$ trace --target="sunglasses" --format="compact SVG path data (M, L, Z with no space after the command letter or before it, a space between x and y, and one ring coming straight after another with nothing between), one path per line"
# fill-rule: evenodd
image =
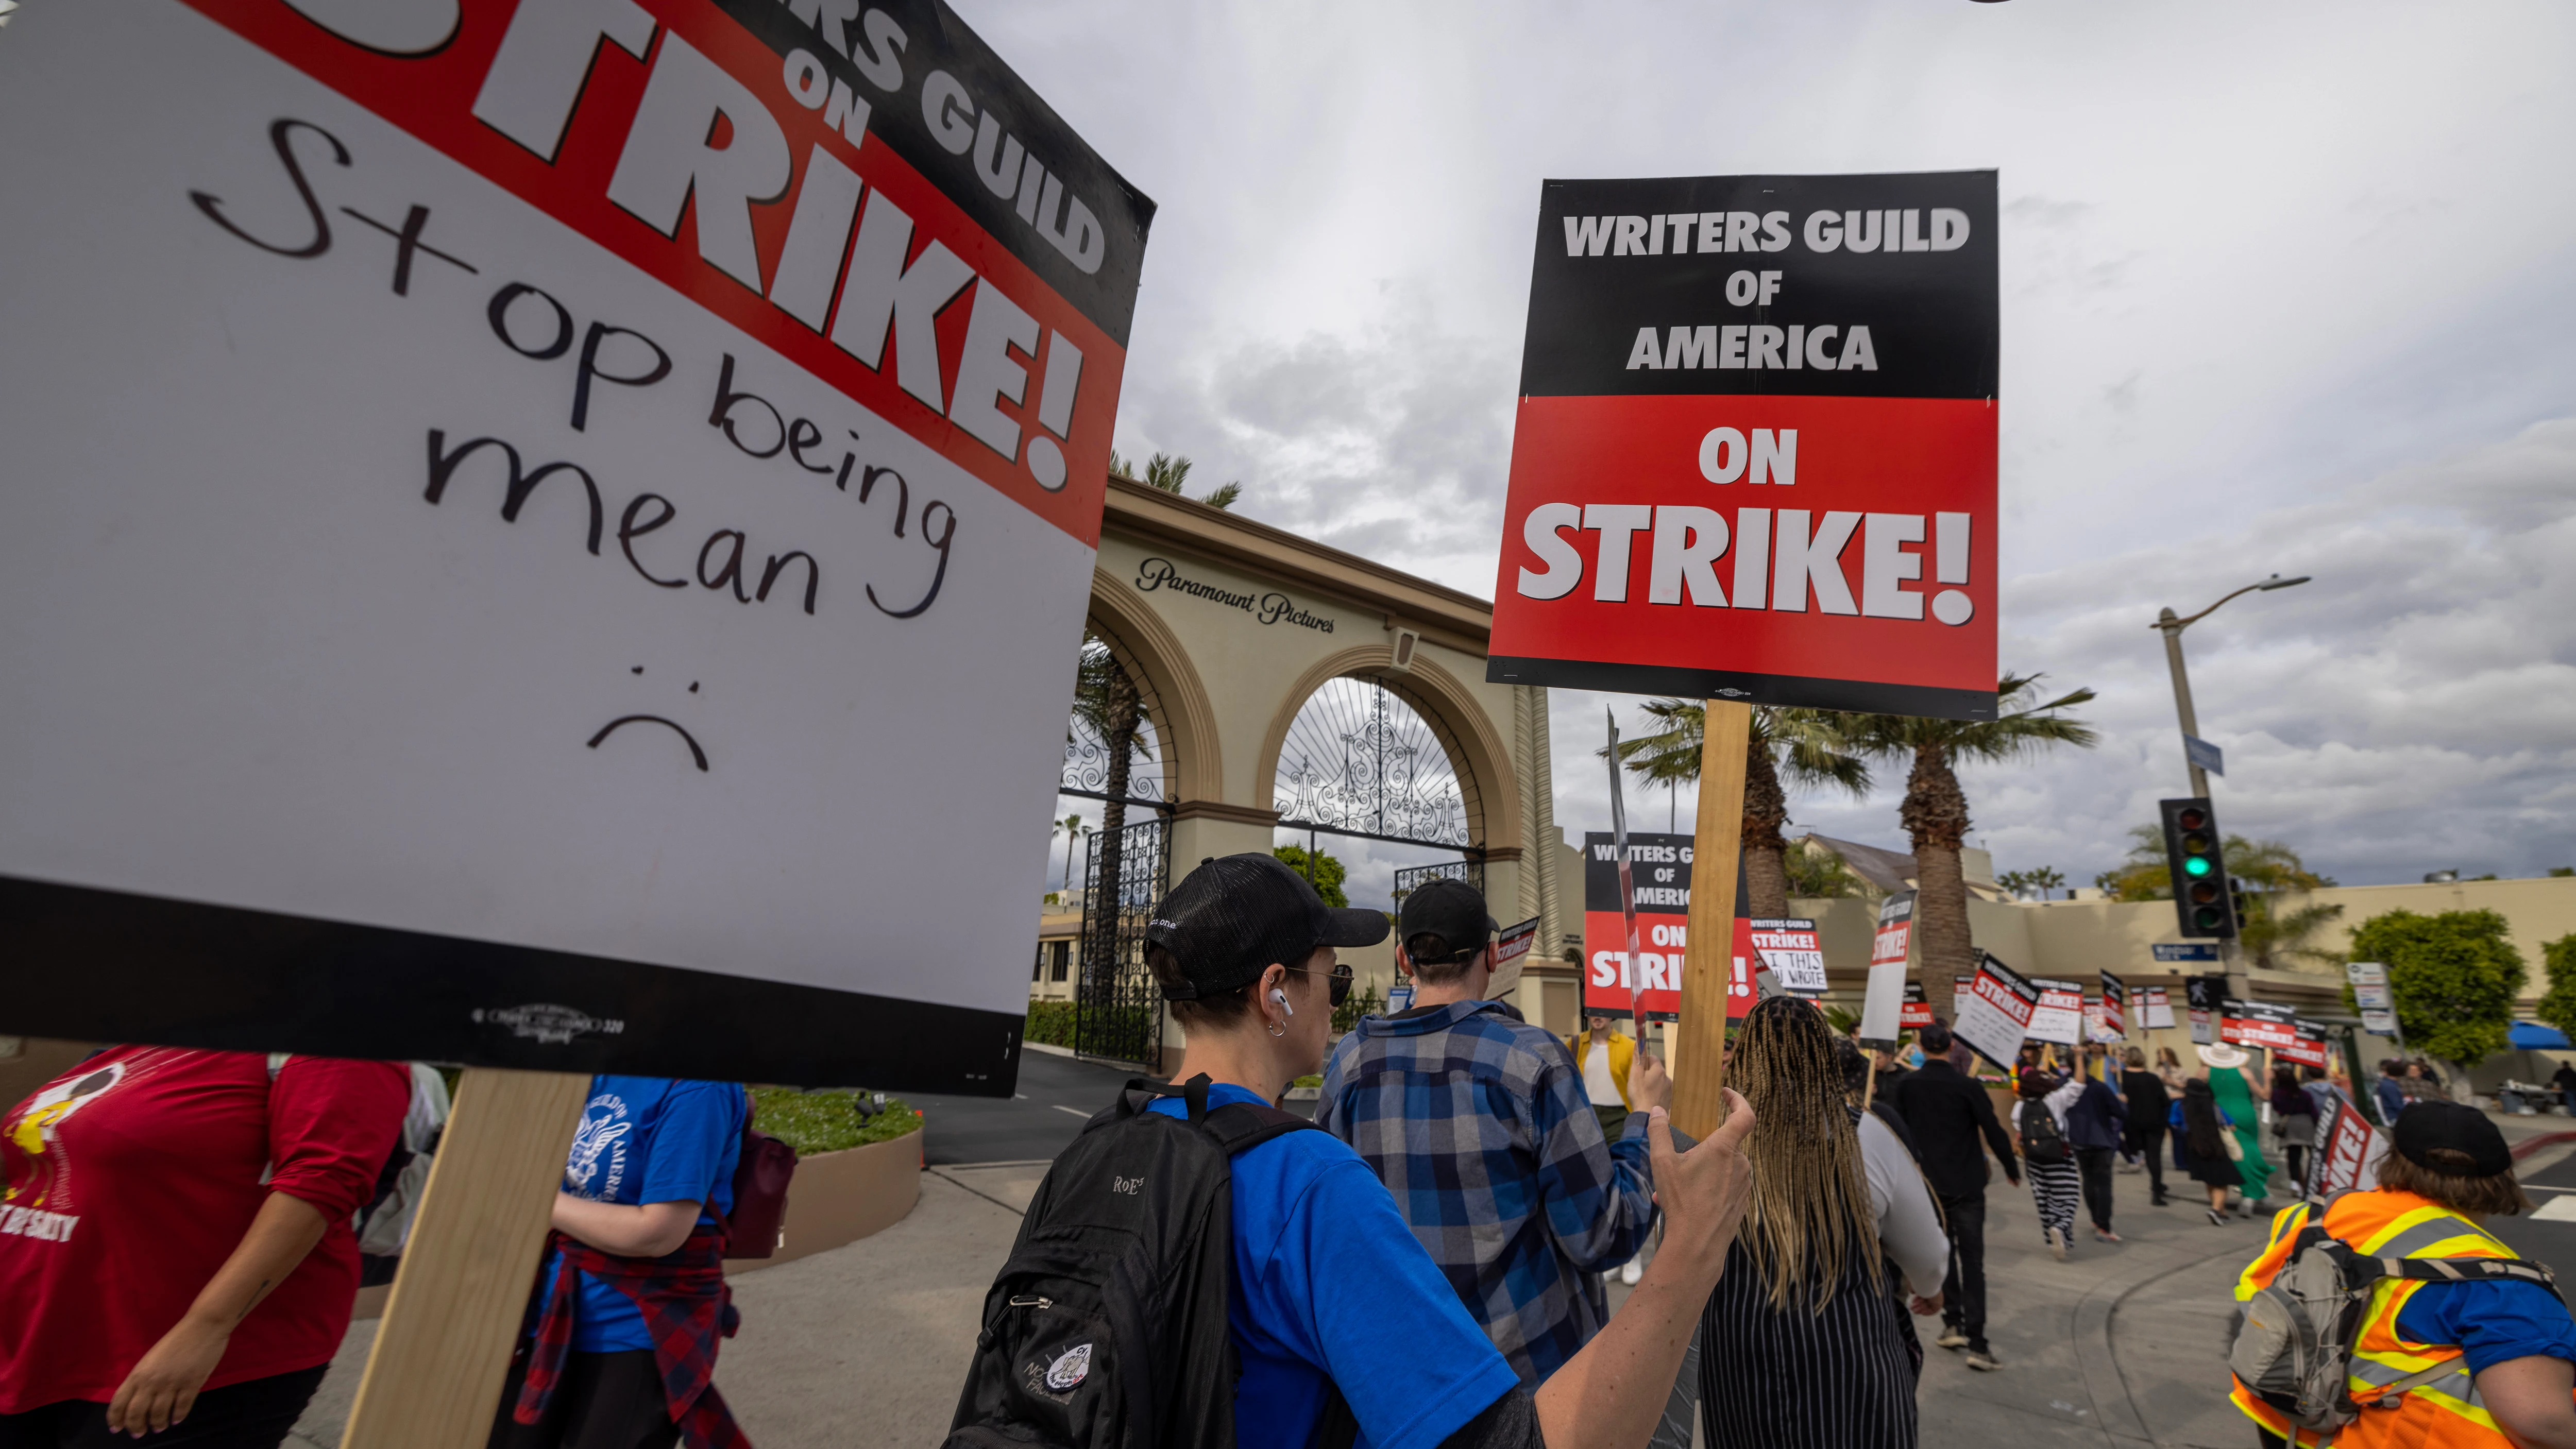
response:
M1329 975L1329 1003L1337 1009L1347 1001L1354 983L1354 971L1349 963L1337 963ZM1306 968L1291 966L1290 970L1306 975Z

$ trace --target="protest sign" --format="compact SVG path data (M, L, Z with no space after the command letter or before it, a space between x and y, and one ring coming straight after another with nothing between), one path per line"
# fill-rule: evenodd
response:
M1935 1024L1935 1015L1920 982L1907 981L1904 985L1904 992L1899 1021L1899 1030L1916 1031Z
M2308 1022L2293 1020L2294 1037L2273 1047L2280 1059L2301 1066L2327 1067L2330 1061L2327 1035L2324 1028Z
M1584 838L1584 954L1587 965L1583 990L1584 1012L1628 1019L1635 1008L1633 995L1642 983L1645 1019L1670 1021L1677 1018L1687 936L1694 839L1690 834L1628 834L1633 903L1639 946L1633 971L1627 957L1627 908L1621 899L1618 845L1610 832L1588 832Z
M1882 900L1873 940L1859 1036L1863 1041L1893 1041L1897 1032L1906 1028L1904 1007L1908 1001L1921 999L1905 978L1915 892L1899 891Z
M1508 682L1975 720L1995 718L1997 269L1994 172L1543 181L1487 679Z
M2167 989L2162 987L2143 987L2138 990L2138 1000L2143 1028L2151 1030L2173 1028L2175 1022Z
M1965 1011L1973 995L1974 974L1966 975L1954 975L1953 980L1952 1007L1952 1021L1954 1025Z
M1768 968L1788 993L1808 997L1822 996L1827 988L1825 964L1815 921L1804 918L1754 918L1747 921L1747 941L1755 958L1757 969Z
M2006 1067L2014 1063L2040 1001L2041 989L1989 954L1983 956L1954 1023L1953 1032L1980 1055Z
M2378 1163L2388 1149L2388 1138L2365 1117L2355 1101L2339 1091L2335 1108L2317 1130L2315 1180L2306 1188L2310 1195L2329 1195L2337 1191L2373 1189L2378 1185Z
M1524 965L1533 945L1541 923L1539 918L1532 919L1503 929L1492 942L1491 979L1486 999L1502 999L1518 986Z
M2080 984L2034 977L2029 983L2040 991L2036 1006L2026 1026L2024 1035L2029 1039L2063 1045L2073 1045L2082 1040L2084 999Z
M0 393L12 482L0 542L0 655L14 705L0 724L0 951L49 966L13 982L10 1029L63 1036L681 1076L1008 1092L1024 1010L1028 916L993 903L1035 899L1096 546L1125 347L1151 207L939 0L875 0L867 12L750 0L426 0L418 5L128 0L21 13L0 45L0 134L48 139L0 149L0 334L44 348Z
M2240 1046L2279 1049L2294 1048L2299 1039L2299 1028L2293 1013L2288 1007L2224 997L2220 1003L2218 1035L2220 1041Z
M2121 979L2106 971L2100 974L2101 989L2100 1006L2103 1028L2109 1039L2120 1039L2126 1037L2128 1025L2128 990Z

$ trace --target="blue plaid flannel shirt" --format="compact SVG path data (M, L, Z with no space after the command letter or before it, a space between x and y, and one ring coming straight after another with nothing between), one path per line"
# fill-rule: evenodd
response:
M1608 1316L1599 1274L1633 1257L1643 1243L1653 1212L1645 1113L1633 1114L1617 1144L1606 1143L1575 1063L1563 1044L1498 1001L1461 1002L1402 1019L1365 1018L1334 1049L1324 1072L1316 1121L1354 1148L1386 1185L1400 1211L1460 1297L1527 1385L1534 1389L1597 1333Z

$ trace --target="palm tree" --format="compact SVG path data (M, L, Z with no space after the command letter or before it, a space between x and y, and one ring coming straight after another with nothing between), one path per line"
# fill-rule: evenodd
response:
M1141 692L1106 642L1093 633L1086 633L1079 660L1072 715L1099 735L1107 752L1102 823L1096 835L1100 842L1096 873L1098 894L1091 914L1101 937L1086 953L1091 961L1114 960L1121 913L1125 811L1137 734L1144 717Z
M2343 954L2305 944L2315 932L2344 913L2341 904L2311 902L2291 907L2285 897L2335 885L2334 879L2308 871L2296 850L2284 842L2230 835L2223 841L2222 854L2229 876L2245 885L2237 940L2258 969L2285 969L2293 958L2325 964L2340 964ZM2142 825L2131 829L2132 849L2121 865L2098 876L2096 882L2117 900L2132 901L2171 899L2172 891L2162 832L2159 826Z
M1062 833L1068 840L1063 886L1060 895L1070 893L1070 871L1072 863L1074 846L1078 840L1083 818L1078 814L1072 814L1053 822L1053 833Z
M1158 452L1151 456L1141 474L1134 471L1128 461L1113 449L1110 456L1110 471L1173 494L1181 494L1183 485L1193 465L1193 460L1186 456L1175 457ZM1240 497L1242 490L1240 482L1228 482L1197 500L1219 510L1227 509Z
M1783 780L1805 787L1833 786L1859 796L1867 791L1870 779L1867 763L1851 750L1840 732L1839 716L1820 710L1756 706L1748 741L1741 830L1750 910L1755 917L1787 916L1789 878L1783 855L1788 845L1780 830L1789 819ZM1670 786L1699 779L1706 710L1702 702L1669 698L1651 701L1642 708L1660 726L1653 732L1620 742L1620 758L1630 772L1643 780ZM1703 879L1725 890L1722 871Z
M1957 762L2005 762L2027 758L2055 744L2091 748L2099 738L2093 727L2061 712L2096 697L2085 687L2044 703L2037 702L2039 676L2006 676L1998 680L1998 718L1975 722L1886 714L1845 716L1844 729L1856 754L1911 762L1899 819L1910 835L1915 860L1918 895L1915 918L1922 943L1922 968L1925 980L1940 980L1972 970L1975 959L1959 853L1970 822L1967 802L1953 770Z

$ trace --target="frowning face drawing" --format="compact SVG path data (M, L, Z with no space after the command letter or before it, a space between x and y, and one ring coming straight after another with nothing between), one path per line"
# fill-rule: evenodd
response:
M587 748L597 752L612 736L659 735L666 731L685 747L688 757L700 772L710 772L709 756L695 735L681 723L661 713L638 712L625 714L610 720L596 731L587 741ZM694 696L700 692L700 682L692 680L686 687L687 694ZM644 666L631 666L631 674L640 678L645 674ZM641 747L644 742L638 738L625 748Z

